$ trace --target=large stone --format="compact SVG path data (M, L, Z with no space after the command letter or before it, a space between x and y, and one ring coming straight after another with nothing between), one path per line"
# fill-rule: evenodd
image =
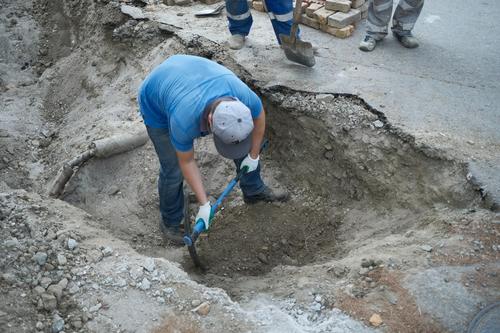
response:
M334 12L325 8L326 7L323 7L318 10L314 12L314 18L318 21L320 25L326 25L328 22L328 17L333 14L334 14Z
M335 28L343 28L361 19L361 12L357 9L352 9L347 13L337 12L334 14L329 16L328 19L328 25Z
M47 293L54 295L58 301L60 301L62 297L63 289L59 284L55 285L52 285L47 288Z
M307 16L313 18L314 18L314 12L318 10L324 6L317 3L311 3L306 9L305 11Z
M338 11L346 13L351 9L351 1L347 0L326 0L325 4L325 8L329 10L336 11Z
M48 277L44 277L42 278L41 278L39 283L41 284L39 285L45 289L47 289L47 287L52 283L52 279Z
M150 272L153 272L155 268L155 263L153 258L147 258L144 262L142 266L145 269Z

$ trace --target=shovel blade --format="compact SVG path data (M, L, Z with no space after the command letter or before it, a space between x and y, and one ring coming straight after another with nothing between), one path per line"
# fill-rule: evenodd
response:
M294 44L289 36L285 35L279 35L282 43L282 47L285 53L285 56L291 61L304 65L308 67L313 67L315 64L315 60L313 48L311 43L295 39Z

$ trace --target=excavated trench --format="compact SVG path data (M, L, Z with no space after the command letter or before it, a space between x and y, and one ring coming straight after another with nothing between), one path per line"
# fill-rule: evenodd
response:
M238 190L230 196L206 238L201 239L198 247L201 258L209 268L208 272L213 278L201 281L210 285L225 286L218 278L239 275L262 275L278 265L305 265L348 256L352 250L375 236L399 234L418 228L426 228L419 221L419 217L440 206L459 209L479 204L480 196L466 180L466 171L462 164L449 160L431 148L416 145L413 139L389 125L383 115L372 109L357 97L294 91L284 87L261 88L242 67L237 64L223 48L200 37L186 41L160 30L154 23L130 21L119 18L103 31L103 40L87 42L89 48L79 47L57 67L50 82L45 108L58 116L49 117L58 129L59 139L45 150L46 162L53 164L52 175L61 161L82 149L91 139L107 136L117 131L126 131L131 123L137 123L135 89L154 64L172 54L185 53L205 56L228 66L262 96L267 112L269 148L263 155L263 173L265 181L274 186L282 186L291 192L291 199L288 203L244 205ZM63 199L99 218L100 226L119 238L129 242L138 252L179 261L195 278L199 277L185 249L165 248L158 234L159 215L156 182L158 163L152 146L148 144L143 148L104 160L92 160L83 166L70 181ZM216 198L234 173L232 165L217 155L210 140L204 139L196 143L196 153L208 192ZM63 111L53 110L52 105L60 105ZM76 75L66 76L68 67ZM193 215L197 205L193 203L190 210ZM75 137L75 132L86 133Z

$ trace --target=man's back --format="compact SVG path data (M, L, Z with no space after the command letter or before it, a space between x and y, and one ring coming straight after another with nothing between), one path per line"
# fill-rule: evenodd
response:
M139 92L139 97L145 125L156 128L168 128L171 133L171 139L177 150L184 151L191 149L193 139L200 136L199 124L205 107L218 98L230 96L235 97L250 108L254 117L258 116L262 107L260 99L240 80L231 71L216 63L204 58L187 55L176 55L169 58L155 69L144 81Z

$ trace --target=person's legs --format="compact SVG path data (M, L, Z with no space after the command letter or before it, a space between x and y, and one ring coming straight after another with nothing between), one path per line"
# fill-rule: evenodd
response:
M409 36L419 16L424 4L424 0L400 0L393 17L393 24L392 29L393 33L402 36Z
M360 50L370 52L376 47L377 41L381 40L387 35L388 25L392 12L393 0L371 0L369 4L368 10L367 29L366 34L364 38L361 42L359 46Z
M409 48L415 48L419 46L417 39L413 36L411 32L419 16L424 4L424 0L400 0L395 12L393 19L393 24L392 29L393 33L398 40L404 47Z
M184 217L184 204L183 177L178 162L175 150L170 140L168 129L147 127L148 134L155 148L160 164L160 169L158 181L158 188L160 203L160 211L163 225L168 228L177 231L181 222Z
M292 0L264 0L265 7L269 16L277 39L279 44L282 44L279 35L281 34L289 36L293 22L293 5ZM299 36L300 32L298 29L297 33L297 37Z
M229 42L229 46L234 49L239 49L243 47L244 43L244 38L249 34L253 21L250 9L246 0L225 0L226 8L226 14L228 19L229 27L230 32L232 36Z

